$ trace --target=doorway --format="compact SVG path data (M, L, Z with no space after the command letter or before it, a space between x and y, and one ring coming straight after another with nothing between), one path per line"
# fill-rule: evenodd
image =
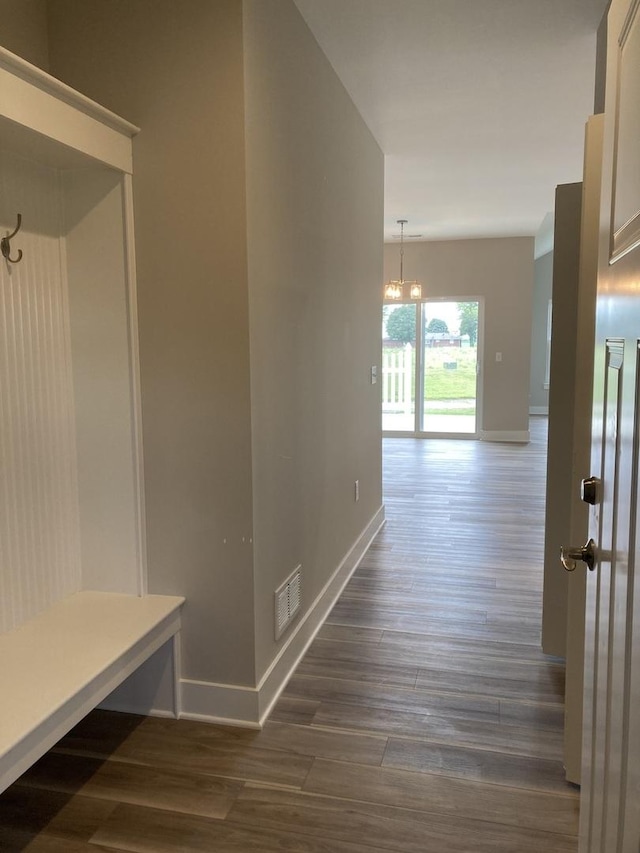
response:
M382 429L388 435L476 437L479 405L478 390L479 363L478 356L481 303L476 299L455 300L441 299L429 299L418 302L384 303L382 324L383 346L382 369Z

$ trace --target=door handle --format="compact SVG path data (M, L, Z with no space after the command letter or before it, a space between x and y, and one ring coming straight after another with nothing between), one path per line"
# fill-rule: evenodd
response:
M596 555L595 543L593 539L590 539L583 547L561 547L561 561L565 570L571 572L575 570L578 561L584 562L590 571L595 569Z

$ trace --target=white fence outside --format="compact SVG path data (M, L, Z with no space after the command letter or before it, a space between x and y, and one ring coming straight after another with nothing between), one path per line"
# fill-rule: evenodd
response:
M396 413L411 414L412 410L413 372L414 355L411 343L407 343L403 349L383 350L382 375L382 403L383 413Z

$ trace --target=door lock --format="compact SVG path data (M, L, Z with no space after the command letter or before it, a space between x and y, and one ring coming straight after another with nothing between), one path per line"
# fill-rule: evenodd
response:
M581 485L581 500L593 506L599 501L599 492L600 480L596 477L593 476L582 480Z
M575 570L578 561L584 562L590 570L594 570L596 559L595 541L591 538L583 547L561 547L561 561L566 571L571 572Z

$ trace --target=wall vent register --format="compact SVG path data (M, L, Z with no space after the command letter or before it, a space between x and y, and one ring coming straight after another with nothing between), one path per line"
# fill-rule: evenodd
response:
M300 564L275 592L275 638L279 639L300 611L301 601L301 566Z

